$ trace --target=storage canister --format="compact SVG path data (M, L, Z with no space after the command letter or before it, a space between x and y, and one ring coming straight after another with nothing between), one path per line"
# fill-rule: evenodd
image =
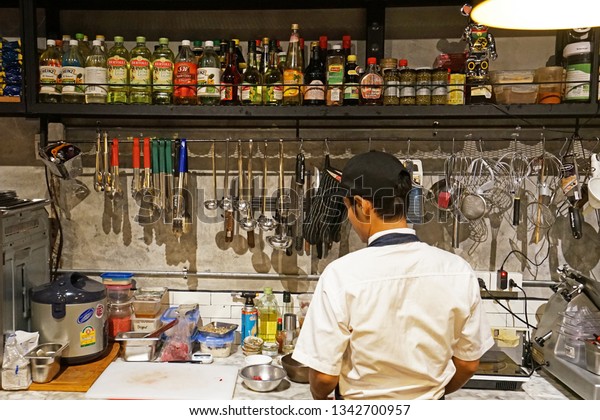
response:
M385 58L380 60L380 65L384 82L383 105L399 105L399 74L397 70L397 59L393 58Z
M591 60L591 42L578 42L569 44L563 49L563 57L565 61L566 75L566 82L564 98L565 102L589 101L590 97L590 86Z
M431 68L422 68L416 68L416 105L431 105L431 92L432 72Z
M449 71L445 68L435 68L432 73L432 81L431 104L434 105L445 105L446 103L448 91L448 85Z

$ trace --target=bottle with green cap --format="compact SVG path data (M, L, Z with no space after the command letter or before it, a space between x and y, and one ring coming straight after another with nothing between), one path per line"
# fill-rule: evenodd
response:
M264 293L257 305L258 315L258 336L264 340L264 342L276 342L277 326L277 320L281 317L276 299L272 292L272 288L268 287L264 287Z
M153 104L171 104L173 92L173 72L175 56L173 52L169 47L169 39L164 37L159 39L159 45L152 55L152 100Z
M152 55L146 44L146 38L142 36L136 36L136 46L131 50L130 67L131 80L130 95L130 103L135 104L152 104L152 96L151 65Z
M90 46L89 45L86 39L86 36L82 33L77 33L75 36L78 43L79 50L85 61L91 52Z
M130 56L128 51L124 44L124 38L121 36L114 36L114 46L109 50L107 62L108 80L109 87L108 90L108 103L117 104L127 104L129 101L129 66Z

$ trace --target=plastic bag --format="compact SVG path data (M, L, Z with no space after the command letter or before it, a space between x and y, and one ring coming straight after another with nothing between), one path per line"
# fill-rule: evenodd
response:
M178 323L173 328L171 334L167 337L160 354L160 361L166 362L173 361L185 361L190 360L192 349L192 343L189 323L191 322L184 315L178 314Z
M21 353L20 347L17 342L16 334L13 333L9 335L6 341L3 358L1 380L2 378L2 388L5 390L21 390L29 388L32 382L30 370L30 365L28 360L24 358L24 354Z

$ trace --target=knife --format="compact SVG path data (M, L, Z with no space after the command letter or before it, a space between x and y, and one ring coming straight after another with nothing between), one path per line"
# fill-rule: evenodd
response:
M297 203L297 211L295 239L295 248L297 252L301 252L303 249L304 241L303 236L304 206L304 196L305 174L305 157L302 151L299 152L296 158L295 179L296 183Z

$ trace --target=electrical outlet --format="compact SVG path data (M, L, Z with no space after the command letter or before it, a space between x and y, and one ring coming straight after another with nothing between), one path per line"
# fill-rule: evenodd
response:
M503 270L503 273L499 270L492 272L488 273L490 281L486 283L488 286L488 290L493 291L512 291L519 292L519 288L511 286L511 279L517 286L522 287L523 281L523 277L522 273L514 272ZM480 277L485 279L482 275Z
M520 290L516 287L512 287L511 284L511 280L518 286L522 288L523 286L523 277L522 273L513 272L509 272L508 274L509 284L508 290L511 291L516 291L518 292Z

